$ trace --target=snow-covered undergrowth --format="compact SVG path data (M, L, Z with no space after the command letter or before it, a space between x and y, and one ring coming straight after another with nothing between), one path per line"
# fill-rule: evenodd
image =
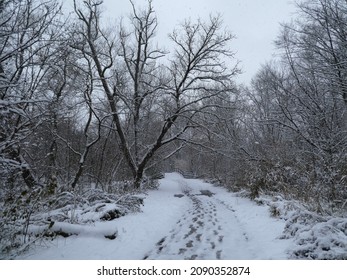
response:
M114 194L95 189L91 189L81 194L77 194L70 192L63 192L57 195L43 199L31 215L3 225L3 230L7 232L9 236L3 236L0 245L0 259L4 259L13 258L27 250L45 241L53 240L57 237L82 236L93 236L114 239L117 237L117 229L108 227L96 227L94 223L110 221L131 213L140 212L145 195L140 193L134 194L127 193L119 194Z
M43 234L49 236L61 235L65 237L72 235L76 235L89 232L94 234L95 230L91 225L98 221L107 221L115 219L130 213L140 211L140 207L143 203L143 195L133 195L129 194L121 195L110 194L99 190L91 190L82 196L75 196L70 193L62 193L57 199L59 207L47 212L37 214L32 216L30 225L28 231L30 235L36 235ZM98 232L106 237L115 236L116 232Z
M60 194L55 200L50 202L53 206L51 211L34 215L31 220L38 223L45 221L52 221L85 224L93 223L93 222L101 220L111 220L119 217L131 212L136 212L140 210L140 207L143 202L143 195L124 194L124 195L106 193L100 190L90 190L82 195L77 195L67 192Z
M267 196L263 195L255 199L256 203L268 205L272 216L279 217L287 221L281 238L288 239L293 239L294 245L290 250L290 259L326 259L335 260L333 259L343 260L347 259L347 218L328 215L321 215L309 210L300 202L292 200L286 200L279 196Z

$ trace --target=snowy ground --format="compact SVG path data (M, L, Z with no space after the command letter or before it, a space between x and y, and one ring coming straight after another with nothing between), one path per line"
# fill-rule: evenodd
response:
M43 241L19 259L134 259L260 259L288 259L288 249L294 245L292 239L279 239L285 225L285 221L270 217L268 206L260 206L246 198L238 197L222 188L213 186L196 179L186 179L176 173L168 174L161 180L159 189L150 191L145 199L142 212L124 216L112 221L96 222L92 225L85 225L83 230L79 230L79 235L74 235L67 238L59 237L51 241ZM113 241L103 237L111 232L117 232L117 236Z

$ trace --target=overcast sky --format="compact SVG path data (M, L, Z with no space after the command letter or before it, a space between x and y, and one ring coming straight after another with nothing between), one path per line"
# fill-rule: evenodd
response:
M258 70L261 64L271 59L274 53L274 47L273 42L278 34L280 22L288 22L292 18L295 8L290 0L153 0L153 6L156 12L158 19L158 37L159 45L166 44L167 34L173 30L175 26L187 18L195 19L199 17L205 19L212 13L220 13L224 21L225 25L236 37L232 42L231 49L236 52L236 58L240 61L240 65L244 73L238 77L238 81L247 84ZM126 16L130 15L131 7L129 0L104 0L105 17L110 18L118 18L122 15ZM146 0L133 0L136 6L145 6Z

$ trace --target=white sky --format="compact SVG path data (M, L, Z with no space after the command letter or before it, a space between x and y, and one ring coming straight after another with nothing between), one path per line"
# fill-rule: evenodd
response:
M159 46L163 46L168 45L167 36L180 22L187 18L195 19L199 17L203 19L208 17L211 13L220 13L225 23L225 27L233 33L236 37L231 44L231 49L236 52L235 58L241 61L240 66L244 73L238 77L238 81L247 84L259 69L260 65L271 59L275 51L273 42L278 34L281 22L288 22L293 15L295 8L290 0L170 0L153 0L153 6L158 18L158 38ZM109 18L116 19L122 15L126 17L130 14L131 8L129 0L104 0L105 17ZM146 0L133 0L136 6L145 6L147 2Z

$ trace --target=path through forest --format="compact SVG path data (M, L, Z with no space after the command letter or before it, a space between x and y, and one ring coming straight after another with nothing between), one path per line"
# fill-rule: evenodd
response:
M57 239L50 243L46 243L27 254L25 258L34 259L179 259L286 259L291 240L279 239L284 227L284 221L270 217L268 206L260 206L246 198L242 198L221 188L196 179L187 179L176 173L170 173L161 180L159 189L150 191L146 197L141 213L131 214L112 221L96 223L92 226L99 229L98 231L113 229L117 230L117 239L110 240L89 234Z

